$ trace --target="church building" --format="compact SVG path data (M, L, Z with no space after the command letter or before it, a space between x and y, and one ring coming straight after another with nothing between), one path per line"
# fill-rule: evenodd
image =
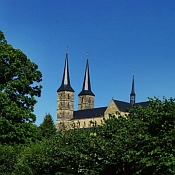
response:
M73 124L80 128L87 128L91 126L92 122L94 122L98 125L99 125L103 124L103 120L104 118L108 118L110 113L111 114L116 115L117 111L121 113L122 114L126 114L128 110L129 109L133 107L133 105L139 105L147 107L148 103L149 102L142 102L136 103L136 96L134 84L134 74L132 80L132 84L130 96L130 102L126 102L112 99L108 106L96 108L94 108L94 103L95 95L92 91L91 89L90 76L88 58L87 59L84 77L84 80L81 92L78 95L78 110L74 111L74 90L71 86L69 74L68 57L68 53L67 51L66 55L63 76L61 86L58 88L57 93L57 113L56 126L58 130L62 125L63 124L69 128L71 128Z

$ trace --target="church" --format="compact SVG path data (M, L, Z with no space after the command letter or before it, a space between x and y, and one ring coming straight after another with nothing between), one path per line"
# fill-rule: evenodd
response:
M134 74L132 80L132 84L130 96L130 102L126 102L112 99L108 106L96 108L94 108L94 103L95 95L92 91L91 89L90 76L88 58L87 59L82 90L78 95L78 110L74 111L74 90L71 86L69 74L68 57L68 52L66 52L66 55L63 76L61 86L58 88L57 93L57 111L56 128L59 129L63 123L66 127L71 128L73 125L80 128L86 128L91 127L92 123L97 123L95 124L99 125L103 124L103 120L104 118L108 118L110 114L116 115L117 110L121 114L126 114L128 110L129 109L133 107L133 105L140 105L145 107L148 105L148 101L136 103L136 96L134 84Z

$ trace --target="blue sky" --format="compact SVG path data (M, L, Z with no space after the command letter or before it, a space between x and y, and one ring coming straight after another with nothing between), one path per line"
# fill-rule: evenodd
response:
M41 84L43 85L42 94L35 107L35 113L37 117L36 124L41 124L46 113L50 113L56 122L56 91L61 84L67 44L69 48L69 68L71 84L75 91L75 100L74 107L77 111L78 94L82 89L86 60L86 53L89 52L89 59L91 82L92 91L95 95L95 107L107 106L112 98L129 102L129 95L131 90L132 72L135 71L135 80L136 102L146 101L148 97L175 97L175 81L174 77L175 71L175 0L169 0L96 0L32 0L28 1L20 0L0 0L0 28L4 33L8 42L15 48L19 48L34 62L39 65L39 69L43 75L43 80Z

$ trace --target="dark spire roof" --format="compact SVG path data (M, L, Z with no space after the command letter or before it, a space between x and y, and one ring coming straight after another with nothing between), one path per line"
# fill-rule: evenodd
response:
M91 90L90 78L89 69L88 59L87 58L86 68L85 72L84 81L83 85L82 90L78 95L78 96L85 95L90 95L95 96L93 92Z
M131 94L129 95L135 95L135 91L134 82L134 75L133 73L132 85Z
M68 53L66 53L65 63L63 77L61 86L58 88L57 92L64 91L69 91L74 92L74 91L70 84L69 72L68 63Z
M135 104L136 97L134 83L134 75L133 73L132 85L130 97L130 104L133 105Z

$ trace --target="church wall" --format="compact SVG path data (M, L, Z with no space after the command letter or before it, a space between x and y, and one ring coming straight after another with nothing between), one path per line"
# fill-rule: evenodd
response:
M114 101L112 99L108 106L106 110L104 115L105 119L109 118L109 114L116 114L117 110L118 112L119 110Z
M89 109L95 108L94 107L94 96L90 95L81 95L80 97L79 95L78 102L78 110Z
M62 92L58 92L57 95L57 121L58 119L62 120L67 119L71 119L73 118L74 104L74 92L66 91L60 91Z
M89 128L93 126L94 124L97 125L102 125L104 123L103 118L104 117L97 117L95 118L91 118L81 119L71 120L57 121L57 129L61 128L61 127L64 122L64 126L65 125L67 129L70 129L74 127L79 128Z
M77 127L82 128L88 128L94 125L94 124L97 125L102 125L103 123L103 117L97 117L95 118L90 118L84 119L74 120L74 123L77 124Z
M105 119L108 119L110 114L117 116L116 112L121 112L119 113L123 116L128 113L120 111L119 110L114 101L112 99L106 110L104 115Z

